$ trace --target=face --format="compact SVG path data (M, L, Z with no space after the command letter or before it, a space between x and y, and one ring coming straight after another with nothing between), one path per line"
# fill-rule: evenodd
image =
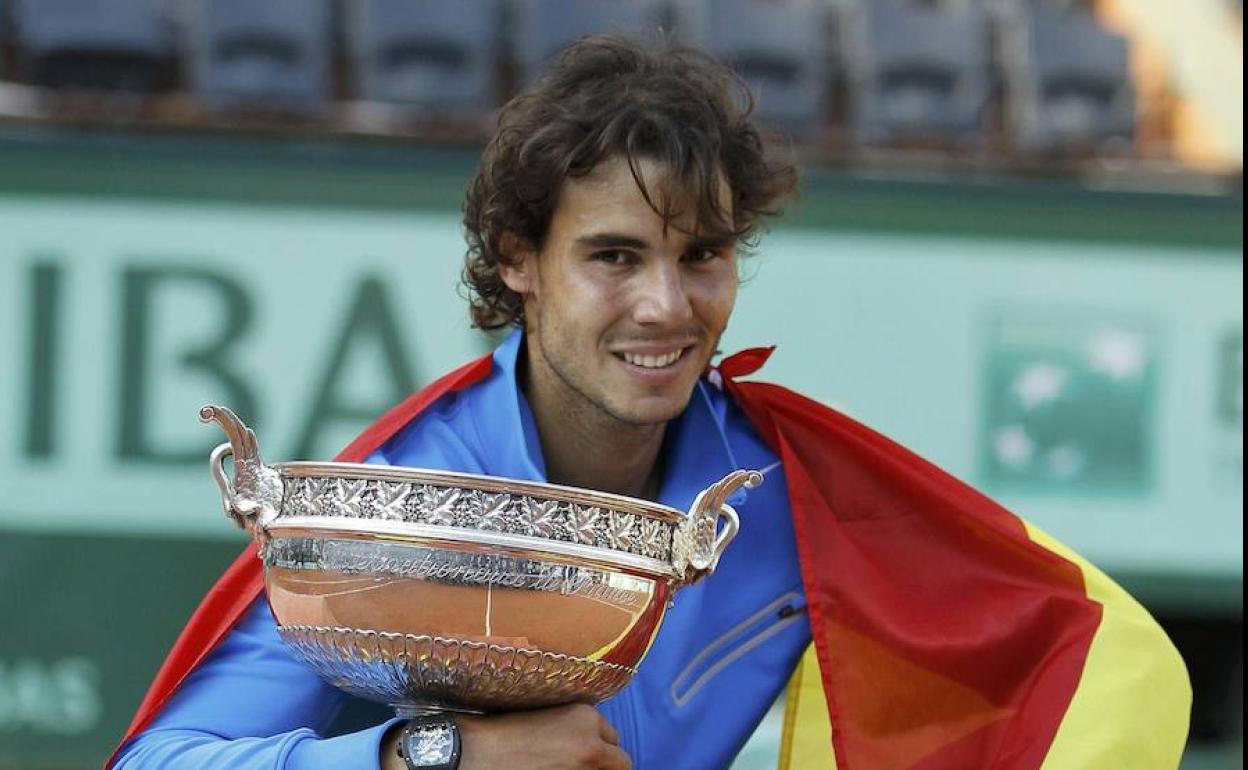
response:
M734 240L715 241L697 235L691 206L665 228L663 220L646 202L623 157L606 161L587 177L565 180L541 251L517 251L520 261L499 271L508 286L525 297L525 322L529 349L529 388L545 388L567 412L632 425L652 425L672 419L685 409L697 380L716 349L735 303L738 278ZM655 161L638 164L657 204L665 168ZM723 209L730 212L730 191L721 183Z

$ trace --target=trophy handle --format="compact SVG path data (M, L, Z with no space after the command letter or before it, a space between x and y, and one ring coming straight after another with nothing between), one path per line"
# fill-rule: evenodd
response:
M267 539L267 528L280 513L283 489L281 478L277 471L262 462L255 433L226 406L208 405L201 408L199 414L201 422L217 422L230 440L218 446L211 453L209 462L211 475L221 494L225 513L239 526L249 531L263 545ZM225 468L226 457L233 457L235 479L231 480Z
M739 532L740 522L737 511L725 501L740 488L755 488L763 482L763 475L757 471L737 470L701 492L697 497L687 518L679 526L674 537L674 558L677 571L684 575L682 585L691 585L714 571L722 554Z

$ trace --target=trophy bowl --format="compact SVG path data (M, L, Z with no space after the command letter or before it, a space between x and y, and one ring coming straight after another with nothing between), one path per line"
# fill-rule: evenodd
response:
M218 423L230 439L212 451L209 468L222 494L225 512L258 541L268 600L281 637L294 654L334 686L357 696L389 704L404 716L431 711L493 712L602 701L625 687L653 640L676 591L711 573L740 526L736 512L725 501L737 488L758 486L763 477L755 471L736 471L699 493L689 513L643 500L584 489L479 475L392 466L320 462L262 463L254 432L226 407L204 406L200 420ZM233 457L233 479L226 470L226 459Z

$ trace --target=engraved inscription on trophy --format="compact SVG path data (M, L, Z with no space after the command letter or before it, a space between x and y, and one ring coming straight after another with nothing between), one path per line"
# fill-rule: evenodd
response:
M408 547L398 550L388 544L353 541L326 541L309 538L282 538L271 543L268 565L288 569L331 571L351 575L370 575L409 578L450 585L476 586L533 591L590 599L628 609L638 608L648 597L646 582L626 575L606 573L573 565L549 564L526 559L467 553L448 552L436 549Z

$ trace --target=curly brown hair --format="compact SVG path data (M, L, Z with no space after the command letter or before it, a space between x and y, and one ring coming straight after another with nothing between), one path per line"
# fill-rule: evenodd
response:
M530 90L513 98L501 111L497 132L483 152L477 172L468 187L463 216L468 245L463 280L469 292L473 325L486 330L522 323L523 299L502 282L498 266L511 258L501 247L505 235L541 249L564 179L585 176L609 157L624 155L647 203L668 223L680 215L676 201L696 201L696 228L707 235L733 238L747 247L752 246L763 219L779 213L778 203L797 188L797 170L792 163L774 158L750 118L754 103L748 87L740 77L706 53L660 38L650 44L617 35L590 35L572 44L542 73ZM641 157L662 162L679 188L656 203L638 171ZM721 173L732 193L732 215L721 210L717 189Z

